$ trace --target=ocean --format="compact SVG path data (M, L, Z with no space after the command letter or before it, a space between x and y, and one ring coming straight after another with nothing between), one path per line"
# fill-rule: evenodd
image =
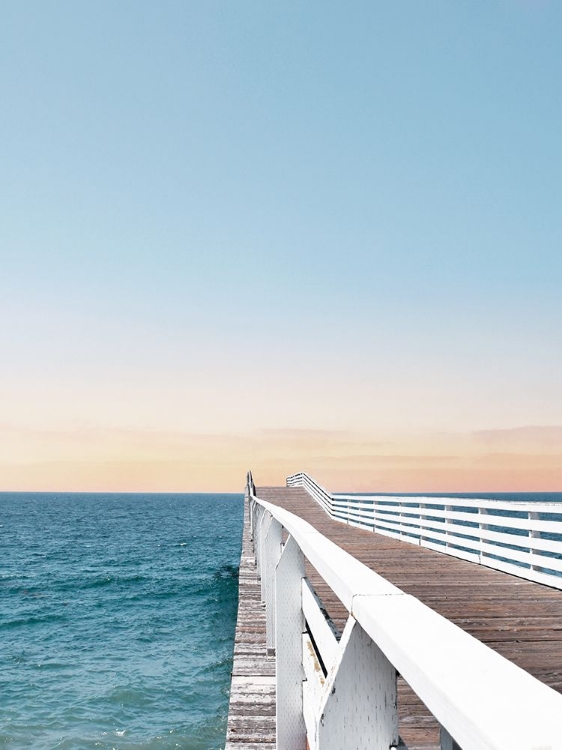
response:
M85 750L92 748L124 750L215 750L224 747L237 602L238 574L243 516L243 495L209 495L0 493L0 749Z

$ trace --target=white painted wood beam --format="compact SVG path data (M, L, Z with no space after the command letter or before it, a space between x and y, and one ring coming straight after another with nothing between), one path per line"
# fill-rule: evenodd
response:
M276 569L275 582L275 599L282 604L276 608L276 625L275 629L277 708L277 726L276 747L280 750L303 750L306 743L306 729L303 713L303 669L302 636L304 628L304 620L302 612L302 580L305 575L304 556L297 542L291 535L285 544Z
M317 747L321 750L340 750L347 747L356 750L387 750L398 745L398 727L396 670L381 650L354 619L350 616L341 639L340 650L326 681L317 728Z

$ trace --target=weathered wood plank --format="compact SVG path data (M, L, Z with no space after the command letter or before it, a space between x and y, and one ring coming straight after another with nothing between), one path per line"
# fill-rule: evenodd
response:
M234 652L227 732L226 750L275 750L276 719L275 660L266 656L266 617L265 608L261 601L261 586L257 574L248 520L248 509L246 505L239 575L239 604L234 646Z

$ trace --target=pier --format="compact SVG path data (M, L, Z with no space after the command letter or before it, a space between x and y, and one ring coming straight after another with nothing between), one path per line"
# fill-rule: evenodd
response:
M244 534L240 571L240 593L226 750L344 750L403 747L413 750L516 750L560 750L562 741L562 505L451 498L341 495L329 492L304 473L288 478L286 487L256 487L250 473L246 490Z

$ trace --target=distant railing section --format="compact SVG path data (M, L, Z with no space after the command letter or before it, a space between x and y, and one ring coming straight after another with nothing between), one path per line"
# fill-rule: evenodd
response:
M401 674L441 725L441 750L562 750L562 696L362 564L299 517L257 497L250 473L246 491L262 597L266 610L268 652L276 655L276 747L282 750L342 750L392 750L400 745L397 706L397 673ZM314 589L306 576L306 558L350 613L340 639Z
M331 517L352 525L425 547L557 588L562 590L562 503L526 502L450 497L425 497L337 494L328 492L304 472L288 477L287 486L303 486Z
M287 487L295 487L299 486L304 487L307 491L329 514L333 514L333 496L306 473L303 472L287 477L286 482Z

